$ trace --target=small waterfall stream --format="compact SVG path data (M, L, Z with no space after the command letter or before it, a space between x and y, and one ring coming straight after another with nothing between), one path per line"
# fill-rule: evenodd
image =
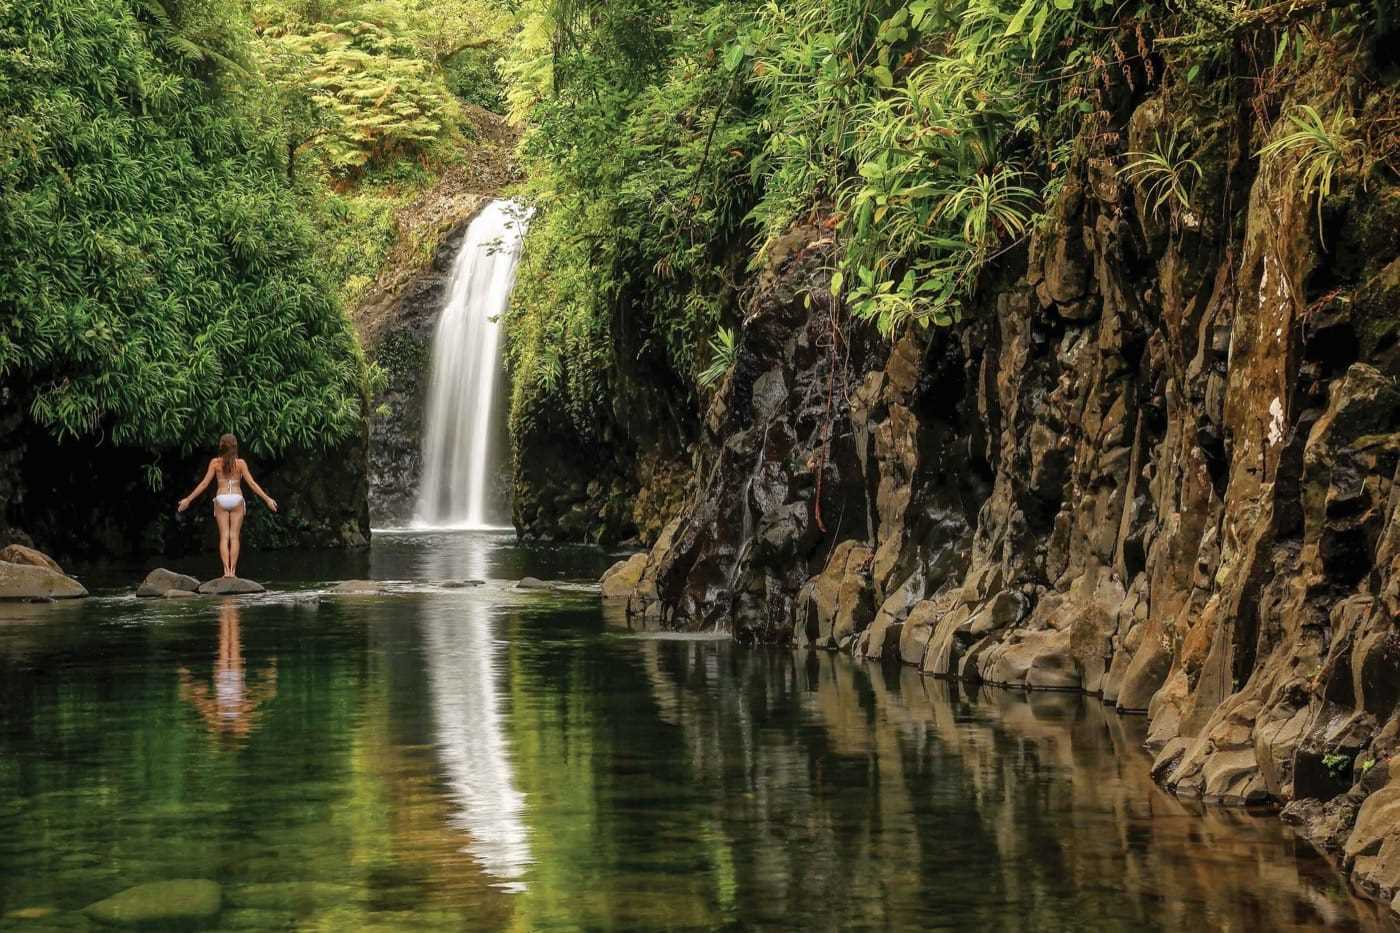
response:
M492 475L500 464L494 441L498 428L499 408L496 398L501 373L499 316L505 312L529 215L516 203L499 199L488 204L470 225L454 264L444 305L433 337L430 381L427 394L423 440L423 472L415 513L415 526L437 528L488 528L508 525L509 504L494 501L490 493Z

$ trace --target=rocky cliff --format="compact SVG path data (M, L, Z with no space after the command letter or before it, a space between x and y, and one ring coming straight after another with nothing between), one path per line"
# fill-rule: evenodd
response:
M818 229L796 229L773 252L744 313L738 362L706 411L687 506L659 535L626 607L637 623L683 629L729 628L740 641L808 645L909 665L931 675L1035 689L1085 690L1122 711L1148 714L1154 776L1175 793L1230 804L1276 801L1368 891L1388 901L1400 891L1400 833L1390 761L1400 742L1400 554L1400 184L1387 165L1343 181L1320 203L1297 187L1293 163L1262 172L1255 154L1282 130L1280 115L1303 103L1329 113L1346 98L1376 151L1390 151L1395 94L1364 76L1318 68L1282 94L1243 102L1226 84L1159 83L1141 61L1106 96L1103 122L1077 144L1066 182L1026 247L1001 259L962 324L884 341L850 320L828 289L833 247ZM1173 133L1188 139L1200 172L1188 203L1160 205L1121 171L1125 156Z

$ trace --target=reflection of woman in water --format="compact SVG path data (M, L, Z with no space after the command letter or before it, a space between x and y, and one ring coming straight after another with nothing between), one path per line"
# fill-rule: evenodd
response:
M276 694L276 658L269 659L269 668L262 676L257 686L249 688L241 646L238 603L226 599L220 610L220 626L217 656L213 676L213 692L204 684L195 682L189 670L183 667L179 668L180 696L192 704L213 733L241 737L248 735L254 723L257 708Z

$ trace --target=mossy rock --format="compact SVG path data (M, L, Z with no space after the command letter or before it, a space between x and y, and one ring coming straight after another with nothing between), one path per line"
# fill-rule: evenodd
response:
M83 914L104 925L127 927L190 924L207 921L218 915L222 905L222 889L216 882L204 879L178 879L138 885L84 908Z

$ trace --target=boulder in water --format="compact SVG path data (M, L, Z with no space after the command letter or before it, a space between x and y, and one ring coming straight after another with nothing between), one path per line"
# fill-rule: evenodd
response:
M74 579L47 567L20 563L0 562L0 600L32 600L79 598L88 596L87 590Z
M640 581L648 559L648 553L642 552L618 562L605 572L600 582L602 596L606 599L626 599L635 591Z
M448 580L440 581L439 586L446 589L454 589L483 586L486 582L478 579L464 579L462 580Z
M198 587L198 592L207 595L239 595L265 592L264 587L253 581L235 577L218 577L205 582Z
M63 570L59 564L47 555L36 549L17 544L12 544L0 549L0 562L42 567L61 574Z
M159 597L167 595L169 591L175 590L186 591L193 593L198 590L200 583L195 577L177 573L163 568L158 568L151 571L138 587L135 594L140 597Z
M83 911L89 918L105 925L137 927L163 925L187 925L211 919L218 914L222 906L222 889L215 881L202 879L179 879L138 885L89 906Z
M382 584L376 581L368 580L351 580L340 582L330 589L330 593L344 595L384 595L386 591Z
M517 590L547 590L555 588L553 584L534 577L526 576L515 583L513 588Z

